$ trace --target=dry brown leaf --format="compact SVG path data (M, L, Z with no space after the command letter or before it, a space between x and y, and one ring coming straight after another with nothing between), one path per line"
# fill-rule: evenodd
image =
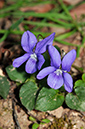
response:
M75 8L70 11L70 13L73 19L75 19L77 17L78 18L83 14L85 14L85 3L83 4L82 4Z
M75 5L84 0L63 0L63 2L69 5Z
M44 4L40 5L42 4L36 6L30 7L24 7L19 9L24 12L29 11L34 11L38 13L44 13L49 11L54 8L54 5L52 4L46 4L42 5Z
M4 0L0 0L0 9L3 8L5 1Z

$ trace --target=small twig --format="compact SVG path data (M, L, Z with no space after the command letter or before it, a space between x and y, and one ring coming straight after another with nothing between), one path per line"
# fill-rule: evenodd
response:
M17 115L15 111L15 102L13 98L12 100L12 105L13 113L12 111L13 118L15 125L15 129L21 129L21 127L20 127L17 117L18 119Z

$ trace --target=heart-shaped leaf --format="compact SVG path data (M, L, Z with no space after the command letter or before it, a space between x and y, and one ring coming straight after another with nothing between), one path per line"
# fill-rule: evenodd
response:
M37 91L38 90L37 85L34 81L30 80L23 85L22 86L20 90L20 95L19 93L20 99L22 103L29 111L33 109L34 109L36 99L36 95Z
M43 87L40 91L37 98L35 109L42 111L46 111L51 110L49 111L56 109L62 105L64 100L64 96L58 93L58 90L53 89L49 88Z
M24 69L24 68L23 64L22 66L18 68L14 68L11 64L10 66L6 67L6 71L10 79L17 82L22 83L29 77L29 74L26 73Z
M74 89L75 88L79 86L85 86L85 82L82 80L77 80L75 83Z
M85 86L85 74L82 75L82 80L77 80L75 83L74 89L75 88L79 86Z
M75 95L71 93L69 93L67 94L65 99L66 103L68 106L69 107L72 109L75 109L81 111L85 111L85 86L79 86L74 89L76 94L77 95Z

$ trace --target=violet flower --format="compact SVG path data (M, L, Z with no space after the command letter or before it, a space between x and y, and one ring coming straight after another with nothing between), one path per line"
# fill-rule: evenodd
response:
M37 69L40 70L42 66L45 61L44 57L42 56L44 55L40 55L46 51L48 45L52 45L55 34L56 33L52 33L52 34L41 41L37 42L37 40L34 34L29 31L27 31L22 35L21 44L21 45L24 50L24 51L28 52L26 53L22 56L17 58L13 61L13 66L18 68L20 66L26 61L27 61L25 67L26 72L31 74L37 71Z
M64 87L66 91L71 92L73 87L73 80L70 74L66 72L69 72L71 68L71 66L74 61L76 57L76 51L74 49L69 52L64 56L62 60L61 61L61 57L57 49L51 45L51 46L48 47L48 51L51 59L51 66L45 68L40 71L37 76L37 79L41 79L48 75L47 82L47 83L51 88L58 89L64 84Z

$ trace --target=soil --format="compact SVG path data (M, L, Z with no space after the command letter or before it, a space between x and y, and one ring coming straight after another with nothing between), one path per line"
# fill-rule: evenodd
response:
M34 110L29 112L24 110L18 105L16 104L15 103L13 108L13 104L12 99L7 98L6 100L1 99L0 102L0 129L14 129L14 128L18 129L22 128L20 129L32 129L33 122L34 123L40 123L41 120L46 118L50 120L51 121L47 124L39 124L41 125L37 128L40 129L85 129L85 112L80 112L72 110L68 108L63 108L62 106L55 110L51 111L44 112L36 111ZM31 116L36 119L34 122L30 120L29 119L30 115ZM56 123L55 121L56 119ZM62 123L63 121L63 125Z

